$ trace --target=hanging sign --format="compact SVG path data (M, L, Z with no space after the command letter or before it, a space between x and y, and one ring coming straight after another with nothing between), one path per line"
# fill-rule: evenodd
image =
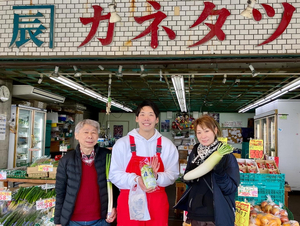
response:
M7 172L5 171L0 171L0 180L6 180L7 178Z
M224 144L227 144L227 137L218 137L218 140Z
M0 191L0 201L11 201L11 191Z
M49 198L51 199L47 199L36 201L36 210L38 210L47 209L55 206L55 199L53 198Z
M263 140L256 140L252 139L251 141L250 139L249 146L249 158L262 158L263 156Z
M43 165L38 165L38 171L47 172L53 172L53 165L49 164L45 164Z
M67 152L68 146L66 145L60 145L59 147L59 151L62 152Z
M238 189L238 196L254 197L258 197L258 187L252 186L239 186Z
M236 211L235 222L235 226L247 226L249 225L250 211L250 203L240 202L241 201L236 201Z

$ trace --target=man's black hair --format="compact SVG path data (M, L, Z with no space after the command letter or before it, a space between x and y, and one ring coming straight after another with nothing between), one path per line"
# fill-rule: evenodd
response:
M135 112L136 116L138 116L140 112L143 107L147 106L151 107L155 114L156 118L160 117L159 116L159 112L160 113L158 108L156 104L153 101L149 100L145 100L140 104L139 104Z

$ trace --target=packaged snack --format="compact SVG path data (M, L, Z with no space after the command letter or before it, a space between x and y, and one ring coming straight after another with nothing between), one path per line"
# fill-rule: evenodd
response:
M143 180L144 184L145 185L147 189L152 188L154 189L156 186L156 181L155 177L153 173L153 170L148 160L149 159L144 159L144 160L140 162L141 176Z

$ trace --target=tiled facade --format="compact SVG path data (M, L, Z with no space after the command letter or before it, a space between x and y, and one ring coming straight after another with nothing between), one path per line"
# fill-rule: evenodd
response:
M222 28L226 36L225 41L219 41L216 36L204 44L191 48L187 47L203 38L211 30L203 23L191 29L189 28L197 19L204 9L204 1L160 0L161 9L168 17L159 24L158 38L159 44L156 49L152 49L150 45L151 35L139 39L130 41L148 27L151 22L147 21L141 25L135 22L133 16L142 16L157 12L144 0L117 0L117 11L123 20L115 24L115 31L113 41L109 46L102 46L98 38L105 38L108 24L107 20L101 21L96 34L89 43L82 47L78 48L90 31L91 24L84 25L80 22L79 17L93 17L94 13L92 5L99 5L104 9L102 14L106 15L109 11L108 5L113 2L109 0L104 0L100 3L94 0L85 1L79 0L32 0L32 5L55 5L54 42L54 48L50 49L48 44L49 40L49 25L50 17L49 10L13 10L12 7L18 5L30 5L30 0L9 1L0 1L0 57L53 56L57 57L70 56L74 57L97 56L109 57L118 56L133 56L148 55L152 56L205 55L218 54L223 55L244 54L295 54L300 53L300 40L298 34L300 30L300 3L295 0L286 1L292 5L296 8L290 23L285 31L277 39L270 43L262 46L256 46L268 38L276 29L280 23L284 9L281 3L285 1L276 0L261 0L255 6L262 14L262 19L258 21L245 18L239 14L247 7L247 0L210 0L216 5L215 9L227 8L231 14ZM30 13L35 15L38 11L44 14L44 18L40 19L47 28L47 32L37 37L45 43L39 48L31 41L18 48L9 46L12 39L14 13L22 15ZM262 3L268 4L275 9L275 16L271 18L267 16L263 8ZM173 30L177 35L175 40L170 40L161 26L165 26ZM215 23L218 16L209 16L204 23ZM173 15L179 10L179 15Z

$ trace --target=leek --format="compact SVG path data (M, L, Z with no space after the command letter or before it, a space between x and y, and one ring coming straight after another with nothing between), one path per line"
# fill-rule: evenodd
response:
M194 169L185 174L183 178L185 180L192 180L200 177L206 174L212 170L220 161L224 155L229 154L233 152L233 148L231 145L225 144L219 144L217 151L213 152L204 162Z
M109 179L109 172L111 161L111 154L107 154L106 157L106 175L107 183L108 199L108 210L107 212L109 217L111 215L113 206L113 197L112 184Z

